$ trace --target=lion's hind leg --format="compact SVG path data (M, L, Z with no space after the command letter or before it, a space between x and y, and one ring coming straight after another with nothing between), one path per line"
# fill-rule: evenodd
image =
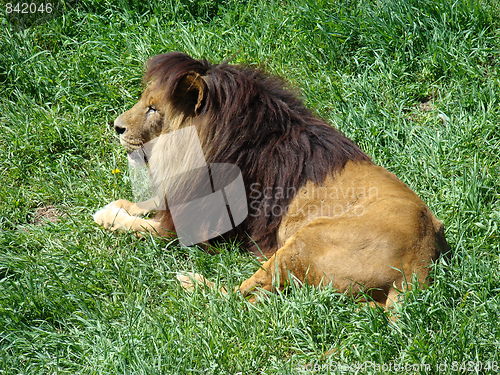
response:
M200 274L191 272L178 272L176 275L177 280L178 280L183 288L188 291L192 291L196 289L196 287L205 287L213 290L216 286L215 282L210 281ZM226 288L222 287L218 289L224 294L228 293L227 292Z
M370 220L361 221L357 218L342 218L320 217L306 225L289 238L281 248L270 258L249 278L236 289L243 295L253 302L263 290L272 292L285 286L291 282L291 277L300 282L319 287L330 286L340 293L346 293L353 296L366 294L371 297L366 299L386 309L399 300L400 291L405 289L404 276L416 273L419 279L425 279L425 258L420 269L412 264L413 257L409 262L405 260L408 253L406 243L399 240L399 233L394 233L384 227L372 229ZM207 286L211 285L202 279L202 283Z
M247 296L257 293L259 289L270 291L283 288L288 283L291 275L301 282L320 287L330 286L339 292L354 295L362 294L366 292L377 305L387 308L397 301L402 278L400 244L387 235L385 230L370 230L365 222L360 222L355 218L340 218L322 217L316 219L303 227L285 242L283 246L248 279L241 284L239 289L242 294Z
M250 297L251 302L255 301L261 291L273 292L277 289L280 289L289 282L289 277L292 275L301 281L304 281L307 271L303 266L307 262L296 248L297 243L290 241L259 267L259 268L251 277L246 280L237 288L242 295L246 297Z

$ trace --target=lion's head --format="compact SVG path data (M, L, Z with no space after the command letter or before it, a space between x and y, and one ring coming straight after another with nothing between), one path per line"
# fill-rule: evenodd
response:
M127 151L133 151L160 135L164 126L164 109L161 103L159 92L150 88L146 88L141 96L140 100L130 109L117 117L114 123L114 127L120 138L120 143L124 146Z
M243 176L249 199L249 216L241 226L244 233L249 235L264 252L276 246L276 233L282 217L297 190L309 181L321 183L327 175L342 169L348 160L370 160L367 156L351 141L312 113L286 84L283 80L249 67L226 64L211 64L205 60L196 60L182 53L174 52L153 57L148 63L144 80L146 87L138 103L117 118L114 124L122 145L129 151L133 151L162 134L188 126L195 126L202 146L205 159L209 163L230 163L238 166ZM292 192L284 195L267 194L270 190ZM281 207L279 216L268 210ZM161 148L156 148L156 153L162 153ZM161 159L161 155L156 155L156 160Z
M139 100L133 107L116 118L113 126L120 137L120 142L128 152L133 151L162 134L181 128L188 118L192 118L199 114L204 101L206 86L203 76L209 68L210 64L193 60L180 53L172 53L164 55L160 55L153 58L147 63L147 72L144 78L145 88Z

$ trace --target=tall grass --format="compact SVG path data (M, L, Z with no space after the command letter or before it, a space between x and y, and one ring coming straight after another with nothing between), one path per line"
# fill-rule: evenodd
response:
M0 374L84 373L88 374L277 373L351 373L364 364L359 373L391 373L374 364L426 364L435 373L492 373L499 364L499 306L498 173L499 169L498 36L500 10L498 2L485 0L277 1L135 1L83 0L57 18L24 30L13 29L3 14L0 23ZM126 171L126 156L106 124L135 102L140 92L144 60L152 55L177 49L198 57L257 65L292 82L312 109L357 142L378 163L392 171L417 192L445 224L453 255L435 262L433 287L408 293L397 322L390 322L382 311L365 308L329 289L295 288L252 306L237 295L223 296L209 290L186 294L174 280L176 270L195 270L232 287L251 275L258 264L235 244L225 244L216 255L156 238L137 239L133 235L108 233L93 224L90 214L111 200L132 197L126 172L111 174L114 168ZM429 373L426 367L413 367L404 372Z

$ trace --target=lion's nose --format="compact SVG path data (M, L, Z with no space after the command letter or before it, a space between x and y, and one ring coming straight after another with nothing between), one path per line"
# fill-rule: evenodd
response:
M118 132L116 133L120 135L123 134L126 130L126 128L118 126L116 126L114 127L116 132Z

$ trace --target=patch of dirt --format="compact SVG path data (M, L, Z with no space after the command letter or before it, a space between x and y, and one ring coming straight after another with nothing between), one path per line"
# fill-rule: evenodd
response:
M433 96L427 96L418 100L418 102L413 106L406 111L406 115L409 120L416 122L421 122L428 118L431 113L437 110L434 104Z
M419 105L419 109L422 111L427 112L434 110L435 108L433 104L432 99L425 101L420 103Z
M39 207L35 210L33 220L33 224L38 225L42 225L47 222L57 223L61 217L65 215L62 211L51 205L45 206Z

